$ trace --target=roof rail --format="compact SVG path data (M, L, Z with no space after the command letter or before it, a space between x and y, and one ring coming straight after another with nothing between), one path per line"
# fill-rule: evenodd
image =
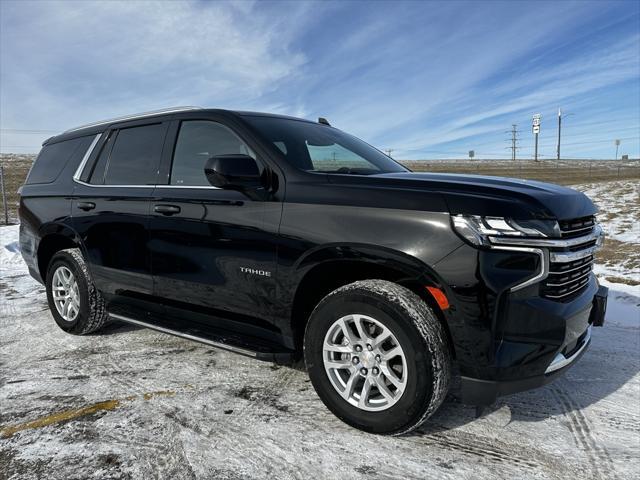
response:
M82 125L65 131L63 133L68 133L86 128L98 126L126 120L132 120L156 115L181 112L184 111L197 110L202 109L202 107L192 106L181 106L177 107L174 107L145 112L136 114L128 115Z

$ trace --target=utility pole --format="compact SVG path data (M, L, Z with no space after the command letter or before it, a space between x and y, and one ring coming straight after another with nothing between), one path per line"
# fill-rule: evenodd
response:
M558 112L558 130L557 151L557 160L561 160L561 129L563 113L559 107ZM572 113L564 113L564 117L567 117L571 115L575 115Z
M390 149L386 149L385 151L388 157L391 157L391 154L394 149L388 148Z
M511 146L509 147L505 147L511 150L511 157L512 161L516 161L516 154L517 150L521 147L516 146L519 139L518 135L519 131L517 129L517 124L512 124L512 128L511 130L506 132L511 134Z
M558 131L557 152L557 160L559 161L561 157L560 144L561 146L561 131L562 113L560 108L558 108Z
M618 154L618 150L621 143L622 142L618 139L616 139L615 142L616 149L615 160L617 160Z
M8 208L6 192L5 185L5 178L4 165L0 163L0 184L4 210L4 219L5 225L9 225L8 212Z

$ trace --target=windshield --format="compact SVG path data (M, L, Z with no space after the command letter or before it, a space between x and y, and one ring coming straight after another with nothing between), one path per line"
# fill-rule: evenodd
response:
M267 140L275 145L283 154L289 163L301 169L312 172L352 174L364 175L384 173L403 172L408 171L389 157L363 141L329 126L291 119L265 116L254 116L248 115L243 118L260 132Z

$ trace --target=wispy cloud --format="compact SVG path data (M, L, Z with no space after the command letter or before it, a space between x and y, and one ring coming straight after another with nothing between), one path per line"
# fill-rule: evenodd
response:
M531 113L543 113L542 153L549 156L554 151L552 125L558 105L574 113L566 127L567 155L602 156L611 149L608 144L616 135L628 139L623 143L631 155L640 155L640 139L634 142L633 128L640 129L640 5L636 2L294 2L3 2L2 7L0 74L2 106L0 120L3 129L59 129L108 116L180 104L262 110L308 117L326 116L339 127L359 135L382 148L394 148L396 156L407 158L460 156L470 148L493 157L507 151L504 131L516 122L523 131L522 147L530 145L529 125ZM31 134L20 135L3 130L0 148L8 152L10 145L35 146L41 138Z
M2 85L2 125L21 128L63 128L89 120L170 105L200 103L233 108L248 106L275 90L284 78L294 75L306 60L302 52L289 50L291 35L283 22L252 13L253 5L247 2L229 3L141 2L3 2L2 27L2 70L0 78ZM302 8L291 4L292 12Z

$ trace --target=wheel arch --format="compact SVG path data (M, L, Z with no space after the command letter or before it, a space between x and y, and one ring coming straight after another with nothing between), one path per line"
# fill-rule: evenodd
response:
M446 320L450 312L442 310L426 287L434 287L445 290L445 285L433 269L415 257L389 248L362 244L336 244L314 249L297 262L295 278L299 278L293 297L291 312L291 330L296 350L301 350L307 322L312 311L322 298L332 291L340 287L359 280L376 279L387 280L403 286L414 292L429 305L443 325L451 347L451 352L455 355L452 338Z
M40 228L40 239L37 250L37 258L38 272L43 280L46 280L47 268L51 259L58 251L70 248L81 248L82 244L77 233L67 226L58 224L49 224Z

